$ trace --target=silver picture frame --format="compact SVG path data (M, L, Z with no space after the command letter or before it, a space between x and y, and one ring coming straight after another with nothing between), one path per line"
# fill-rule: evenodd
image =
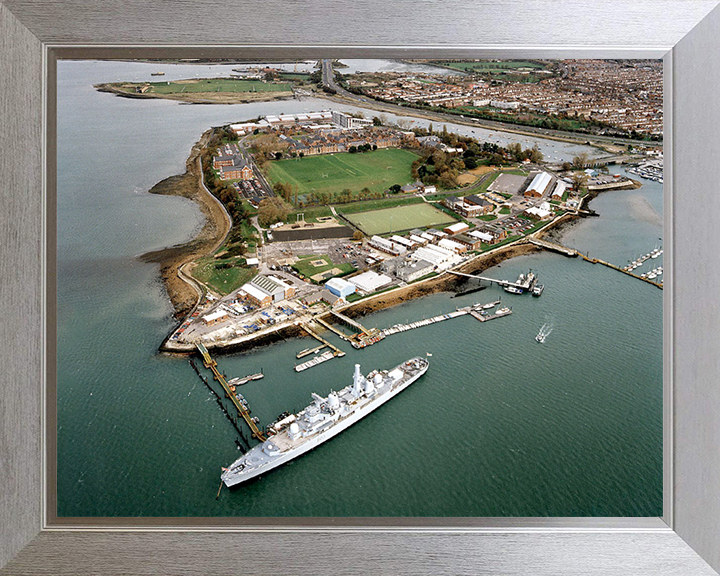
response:
M228 574L267 573L498 574L711 575L720 569L720 393L718 374L720 309L714 303L720 276L715 250L719 234L713 218L720 210L713 170L720 142L720 111L712 103L720 87L720 11L715 0L606 1L532 2L417 3L413 2L346 4L312 1L302 4L249 1L232 5L206 0L190 4L132 0L119 7L99 0L36 3L31 0L0 0L0 222L0 281L4 322L0 323L3 383L0 403L0 574ZM528 57L663 58L665 63L665 137L664 446L664 513L662 518L437 518L187 519L183 518L59 519L54 516L54 316L55 64L58 58L222 57L287 56L300 57ZM233 31L242 24L242 42L226 45Z

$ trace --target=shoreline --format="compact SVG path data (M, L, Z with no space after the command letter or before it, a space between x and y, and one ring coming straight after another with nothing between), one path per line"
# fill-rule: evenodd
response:
M213 127L202 134L201 138L194 144L187 160L185 173L167 178L156 184L148 191L153 194L184 197L195 202L205 217L202 227L192 239L184 243L145 253L138 257L142 262L159 264L162 281L174 308L174 317L179 318L192 311L199 302L203 292L201 285L193 280L180 268L201 257L213 253L223 242L230 230L231 224L230 217L220 203L211 195L202 182L202 170L200 164L200 153L207 143L214 129Z
M113 94L117 96L132 99L155 99L170 100L186 104L203 104L226 105L291 100L295 99L294 93L285 91L281 92L241 92L237 93L223 92L214 97L214 93L208 92L159 94L127 92L108 83L92 85L97 91ZM254 94L260 97L238 96L240 94ZM267 94L276 94L273 96L264 96Z

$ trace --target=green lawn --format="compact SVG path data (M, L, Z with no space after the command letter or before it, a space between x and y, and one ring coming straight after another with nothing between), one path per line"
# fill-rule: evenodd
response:
M387 198L348 203L348 204L337 205L337 211L343 214L349 214L368 211L423 203L423 199L416 196L410 196L410 197L398 195L399 196Z
M455 223L457 220L426 203L417 204L397 207L345 215L346 218L367 235L383 234L433 226L437 226Z
M229 79L220 78L218 79L206 79L190 82L159 82L151 83L150 93L164 94L181 93L216 92L266 92L291 91L290 85L285 83L278 84L274 83L266 83L256 80L251 80Z
M217 292L224 295L228 294L249 281L257 273L257 269L247 268L242 266L245 262L244 257L235 257L214 259L214 257L207 257L199 260L198 264L192 273L193 277L205 284ZM222 266L230 265L226 268Z
M382 192L394 184L404 185L411 181L411 164L418 156L410 151L399 149L383 149L374 151L354 154L343 153L282 160L270 162L268 168L268 175L271 183L285 182L298 186L299 194L309 194L313 192L339 193L346 188L356 192L366 187L375 192Z
M424 202L421 197L398 195L388 198L360 201L343 204L335 204L337 212L341 214L348 214L405 205L410 205ZM288 222L295 222L297 214L303 213L306 222L316 222L318 218L330 216L333 216L331 209L327 206L311 206L295 210L288 217Z
M442 65L461 70L471 69L477 72L503 72L515 70L521 68L544 69L546 66L540 63L522 60L512 61L490 62L479 62L465 61L455 62L441 61Z
M321 273L337 268L342 272L335 275L345 275L356 270L350 263L334 264L327 255L307 255L299 258L292 266L298 273L308 278ZM324 264L315 266L315 264L322 260Z

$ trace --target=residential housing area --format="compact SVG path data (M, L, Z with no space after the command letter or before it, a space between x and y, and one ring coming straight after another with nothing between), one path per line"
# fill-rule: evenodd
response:
M455 110L470 116L477 113L511 121L524 114L529 124L533 114L543 115L549 123L554 117L594 122L596 130L588 125L588 131L613 134L632 133L661 137L663 128L662 87L662 61L579 60L557 61L531 61L524 67L513 69L513 81L482 73L484 68L474 67L473 62L431 61L457 70L457 76L424 74L386 73L362 73L348 76L344 79L349 89L379 100ZM566 121L566 128L573 124Z

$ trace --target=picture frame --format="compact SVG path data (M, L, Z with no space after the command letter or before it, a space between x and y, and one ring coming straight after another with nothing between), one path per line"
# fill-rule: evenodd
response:
M702 141L710 151L719 141L720 112L706 104L720 84L720 65L714 61L720 29L720 13L714 1L563 3L562 11L548 3L476 3L456 9L458 23L473 18L498 26L494 46L478 46L468 25L451 26L452 21L419 7L402 25L388 26L398 7L383 5L385 24L374 24L370 5L348 8L359 24L343 38L339 30L322 25L325 20L305 18L306 29L298 30L299 12L282 13L279 6L248 1L241 7L253 15L254 30L238 46L208 45L201 33L218 20L225 6L206 0L192 7L205 9L199 26L187 5L171 11L175 26L165 26L171 8L158 2L124 4L121 13L102 2L46 3L41 8L26 0L0 1L0 93L3 194L1 280L5 321L2 327L4 377L0 426L0 475L4 488L0 503L0 574L185 573L470 573L535 574L712 574L720 568L720 458L715 443L720 433L720 392L717 385L714 290L720 274L712 264L717 227L712 224L719 200L703 197L714 187L711 156L698 153L695 142ZM439 53L458 58L532 56L540 58L586 57L665 57L665 171L666 281L665 302L665 512L662 519L544 518L528 519L277 519L238 526L235 519L192 522L181 519L86 519L60 524L52 514L52 454L54 422L46 396L52 393L54 346L54 255L51 235L55 213L53 131L55 107L53 79L55 58L169 57L286 54L291 50L300 57L422 57ZM436 35L413 46L393 41L410 35L425 18ZM557 34L552 26L567 11L583 16ZM623 12L623 22L596 24L614 10ZM509 27L502 14L517 9L518 19ZM285 40L269 47L264 40L280 37ZM690 230L702 230L701 244ZM543 35L541 22L552 32Z

